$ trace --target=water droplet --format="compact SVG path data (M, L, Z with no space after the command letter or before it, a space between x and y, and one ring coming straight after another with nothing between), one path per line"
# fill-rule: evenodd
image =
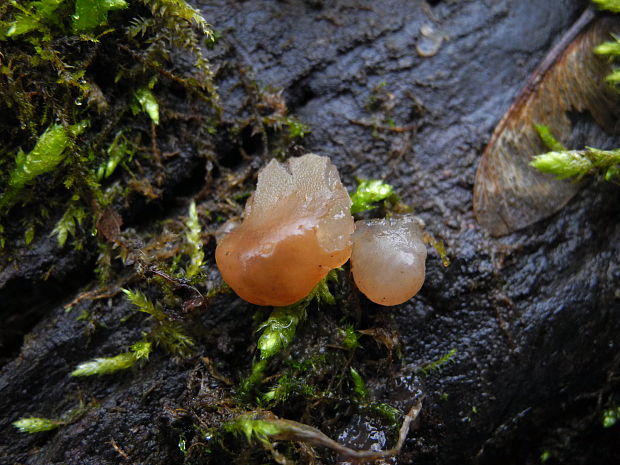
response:
M416 50L419 55L423 57L430 57L435 55L438 51L444 39L443 34L431 24L425 24L420 29L421 36L418 40L416 46Z
M81 106L83 103L83 98L81 97L79 97L75 99L74 104L77 106Z

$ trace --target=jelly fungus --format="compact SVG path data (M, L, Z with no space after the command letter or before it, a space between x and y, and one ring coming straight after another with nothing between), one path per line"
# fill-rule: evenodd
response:
M412 298L422 287L425 276L425 262L427 251L422 239L422 233L418 219L409 216L382 219L357 221L353 238L353 249L351 259L351 270L357 287L372 301L378 304L387 306L400 304Z
M328 158L308 153L302 157L290 159L285 166L274 159L258 173L257 189L246 205L243 223L223 238L216 249L216 262L224 280L242 298L252 303L260 305L284 306L294 303L307 296L318 282L332 269L343 265L351 255L351 236L355 224L350 211L351 201L335 167Z

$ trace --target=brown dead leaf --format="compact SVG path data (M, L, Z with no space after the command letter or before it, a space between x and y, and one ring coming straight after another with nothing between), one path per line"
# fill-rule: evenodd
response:
M559 141L566 142L573 128L568 112L589 113L599 126L609 132L613 131L618 115L618 95L607 86L604 78L610 71L610 63L592 52L594 46L610 38L615 25L617 30L617 21L607 17L596 17L589 9L554 48L536 71L497 126L483 154L476 175L474 189L474 211L480 224L494 236L501 236L530 225L555 213L566 204L579 189L579 184L569 181L559 181L528 166L532 156L548 151L541 141L534 127L535 124L545 124Z
M112 207L106 208L97 221L96 226L98 232L104 236L106 240L112 243L118 243L120 240L120 228L123 223L122 218Z

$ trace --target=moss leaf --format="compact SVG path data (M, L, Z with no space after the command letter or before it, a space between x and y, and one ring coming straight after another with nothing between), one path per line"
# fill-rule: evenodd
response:
M566 149L561 142L557 140L548 126L541 124L536 124L535 128L541 140L550 151L565 151Z
M20 192L23 187L32 182L39 176L54 170L66 157L66 150L76 136L83 132L88 124L87 120L67 127L58 124L49 126L40 137L31 152L27 154L20 150L17 154L15 160L15 166L10 175L7 190L0 198L0 208L10 207L15 203L16 194Z
M14 188L20 188L31 181L38 176L54 169L65 157L65 151L73 138L82 132L87 126L87 122L83 122L67 127L57 124L48 127L45 132L41 135L32 151L27 154L20 152L16 158L16 166L10 176L9 185Z
M120 370L128 369L134 365L137 360L137 358L133 352L126 352L112 357L96 358L90 361L81 363L71 372L71 376L77 377L110 374Z
M130 352L125 352L112 357L98 358L80 364L72 371L71 376L88 376L109 374L132 367L139 359L148 359L152 349L152 343L144 341L140 341L130 346Z
M351 212L353 214L376 208L373 204L387 199L395 194L392 186L380 180L359 180L357 189L351 196L352 203Z
M23 7L13 1L9 2L22 11L23 13L16 16L14 20L10 23L6 33L6 37L16 37L37 30L45 29L44 23L52 23L57 22L56 11L66 0L41 0L39 1L30 2L27 6Z
M186 239L188 246L188 253L190 258L190 262L186 271L186 275L189 279L195 276L200 272L204 259L204 252L202 247L201 234L201 228L195 203L193 200L190 205L188 218L185 223L187 228Z
M593 3L598 6L598 8L616 13L620 13L620 0L593 0Z
M75 9L75 13L73 17L73 28L75 32L87 32L91 31L97 27L107 23L108 12L112 10L124 9L129 6L125 0L76 0Z
M300 321L304 319L308 303L308 299L304 299L299 303L284 307L276 307L267 320L260 325L259 330L264 330L258 341L257 346L261 353L261 359L266 359L272 357L290 344L295 336L297 326Z
M58 427L61 423L57 421L51 419L36 417L24 417L12 423L20 432L25 433L33 433L47 431L52 430Z
M140 105L141 109L145 112L156 125L159 124L159 105L154 95L150 89L146 88L139 88L135 93L136 99Z

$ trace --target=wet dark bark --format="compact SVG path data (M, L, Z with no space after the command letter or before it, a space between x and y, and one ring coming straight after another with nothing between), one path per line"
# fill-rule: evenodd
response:
M400 332L403 356L388 365L386 352L367 339L357 361L374 400L407 410L421 393L426 396L418 429L411 433L401 456L392 463L538 463L541 452L550 451L558 463L614 463L620 456L618 428L601 428L601 407L618 403L617 365L620 360L620 249L620 190L597 182L589 183L560 213L521 232L492 240L474 220L471 201L475 167L491 132L538 61L587 6L582 1L389 1L200 1L204 15L222 35L222 43L211 55L220 67L219 86L227 120L239 119L247 94L239 80L239 68L260 85L282 88L289 110L313 129L302 143L307 150L331 156L349 189L357 177L386 179L426 223L428 231L446 243L452 263L445 269L435 252L429 255L427 281L421 293L411 301L394 309L379 308L360 298L357 328L386 327ZM178 447L180 431L195 431L174 410L204 408L231 394L228 385L212 377L199 357L180 363L158 350L144 367L111 376L88 379L73 379L67 375L77 363L94 357L117 354L140 337L143 319L120 320L133 311L120 295L108 302L82 302L68 314L62 307L93 279L94 251L74 252L57 248L53 238L41 237L31 249L22 252L19 266L0 271L0 305L3 318L4 364L0 378L0 463L65 464L137 463L164 464L184 462ZM200 355L214 360L221 372L236 382L247 373L254 336L253 307L230 295L218 298L194 317ZM169 183L162 201L145 213L142 205L130 205L124 212L125 221L141 232L174 213L204 187L204 161L189 149L167 166ZM301 357L335 341L342 316L358 305L345 280L338 287L341 306L310 315L297 337L291 357ZM313 424L354 447L389 446L362 415L339 405L330 422ZM75 422L56 431L34 435L19 434L10 424L21 416L58 417L82 401L97 403ZM221 163L240 171L261 166L265 147L248 133L242 147L253 162L241 156L239 146L223 141L213 147ZM431 24L445 36L435 56L423 57L416 52L423 25ZM457 348L453 361L425 377L417 368ZM367 107L377 87L390 102L379 112ZM99 326L92 328L75 317L85 311L97 313ZM164 145L179 129L161 125L159 137ZM189 463L227 463L217 453ZM130 458L122 459L111 440ZM368 127L375 117L384 127ZM403 131L389 130L389 119ZM196 386L200 374L207 386Z

